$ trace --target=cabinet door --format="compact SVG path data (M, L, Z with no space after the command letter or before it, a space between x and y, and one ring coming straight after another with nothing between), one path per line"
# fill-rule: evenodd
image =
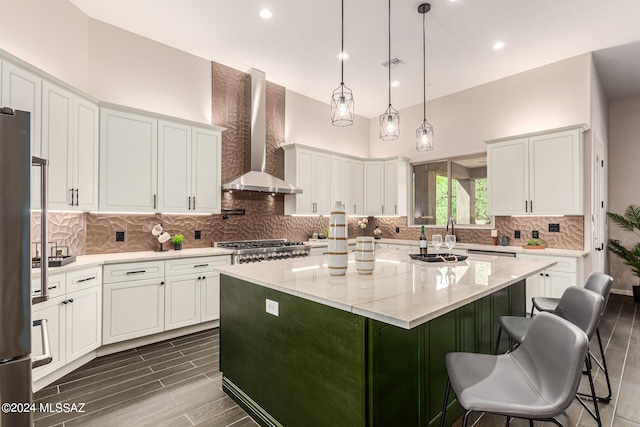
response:
M296 199L296 214L311 214L315 213L314 184L314 152L300 149L296 149L296 180L295 185L303 190L303 192L294 196Z
M365 214L364 203L364 161L354 160L353 163L353 184L354 194L353 198L355 206L355 214L360 215Z
M533 307L532 302L532 298L546 296L545 294L544 285L545 281L544 276L544 271L535 275L530 276L526 278L526 312L531 313Z
M527 138L489 144L487 149L488 169L488 205L490 215L508 215L528 213L529 194L528 145Z
M148 279L136 281L108 284L103 286L103 344L109 344L161 332L164 330L164 279Z
M313 182L316 206L316 214L328 214L330 213L335 201L331 200L330 178L331 176L331 163L329 154L321 153L315 153L314 158L314 167Z
M383 213L386 215L394 215L398 213L397 197L398 177L398 171L397 162L395 161L385 161L384 166L385 169L384 174L384 196Z
M341 171L343 186L343 202L345 205L346 213L350 215L355 215L357 211L356 209L355 194L354 167L354 161L351 159L343 159L341 167Z
M67 294L66 315L66 364L101 346L102 342L101 336L102 330L101 324L102 314L102 289L99 286Z
M191 127L171 122L159 121L158 126L158 211L163 212L176 212L185 213L191 208L190 201L192 196L191 191Z
M192 187L191 196L193 197L192 202L191 211L206 213L220 214L221 205L221 133L207 129L193 128L192 133Z
M42 81L39 77L8 62L3 61L2 66L2 106L24 111L31 112L31 124L30 128L31 146L31 155L42 157L41 136L41 109ZM36 168L32 168L31 181L32 179L31 189L32 193L31 198L31 207L35 209L40 208L40 172Z
M332 155L331 158L330 185L331 193L330 200L335 201L341 201L345 206L347 213L351 213L351 209L348 205L345 199L345 189L343 171L343 163L344 159L341 157Z
M167 278L165 288L165 320L164 325L166 330L174 329L199 323L200 317L201 302L200 300L202 275L186 275Z
M44 80L42 87L42 156L49 160L48 169L48 208L53 209L72 210L72 191L74 191L73 178L73 122L73 111L74 95L67 91Z
M364 163L364 189L365 215L379 215L383 213L384 195L384 162L380 161L368 161Z
M102 109L100 123L100 207L101 211L152 212L157 210L157 121L148 117L106 109Z
M61 303L65 300L64 295L34 306L31 315L32 320L46 319L48 323L47 328L49 339L49 343L53 362L33 370L33 381L37 380L62 367L65 363L65 304ZM32 356L39 356L43 354L43 350L40 327L32 327Z
M215 320L219 319L220 315L220 278L218 273L207 273L201 281L201 302L200 321L203 322Z
M568 287L576 285L576 274L549 270L545 270L545 296L555 298L560 298L564 292Z
M529 213L536 215L564 215L571 214L578 215L582 214L581 186L582 178L580 133L577 129L553 134L535 136L529 139L530 191L530 206Z
M76 209L84 211L94 211L98 209L98 180L99 158L99 121L98 106L90 101L76 97L74 105L75 110L74 141L73 182L76 190L75 199Z

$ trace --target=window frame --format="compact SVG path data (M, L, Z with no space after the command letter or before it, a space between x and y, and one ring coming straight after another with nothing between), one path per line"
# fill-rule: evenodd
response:
M407 226L417 228L424 227L429 229L442 228L447 225L427 224L415 224L415 190L416 192L414 167L434 163L447 162L447 218L451 218L452 186L452 163L458 161L482 157L487 158L487 152L481 152L474 154L450 157L442 159L433 159L426 161L410 162L410 202L409 211L407 217ZM488 215L489 221L487 224L455 224L455 228L460 229L485 229L489 230L495 228L495 217L492 215Z

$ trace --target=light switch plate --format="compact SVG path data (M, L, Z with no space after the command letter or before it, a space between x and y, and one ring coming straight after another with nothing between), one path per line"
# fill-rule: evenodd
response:
M275 301L267 299L266 300L266 312L275 316L279 316L279 303Z

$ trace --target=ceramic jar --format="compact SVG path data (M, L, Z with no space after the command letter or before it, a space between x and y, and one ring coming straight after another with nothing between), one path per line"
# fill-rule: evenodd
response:
M328 264L329 274L333 276L340 276L346 274L348 263L347 221L346 220L346 213L341 202L336 202L330 215L329 226L328 247Z
M355 262L356 266L356 270L358 274L372 274L375 268L375 250L373 237L359 236L356 240Z

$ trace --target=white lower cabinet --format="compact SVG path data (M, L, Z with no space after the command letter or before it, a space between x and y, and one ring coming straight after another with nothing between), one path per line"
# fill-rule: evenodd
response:
M104 284L103 317L103 344L109 344L140 337L164 331L164 278L155 278L124 282Z
M533 297L543 297L560 298L566 289L571 286L584 286L582 274L582 258L556 257L529 255L528 254L522 255L518 254L518 258L540 259L552 261L556 261L556 265L526 279L526 312L531 314Z
M213 271L216 265L231 264L230 256L212 256L137 263L110 265L104 267L104 295L103 344L110 344L209 321L219 319L219 274Z
M77 359L100 347L102 343L102 295L101 268L89 268L62 274L56 274L49 277L49 287L52 298L45 302L32 306L32 320L46 319L51 353L53 360L48 364L33 370L33 380L36 381ZM32 355L43 355L43 350L40 329L32 328ZM66 288L66 293L61 294L58 290Z

